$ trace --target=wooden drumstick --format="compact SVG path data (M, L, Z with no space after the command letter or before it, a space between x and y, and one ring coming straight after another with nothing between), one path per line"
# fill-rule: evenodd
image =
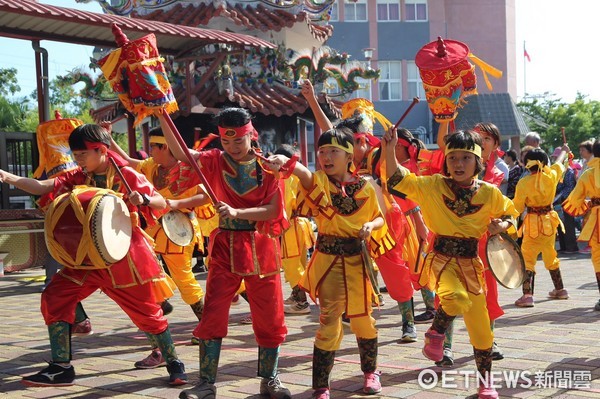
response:
M414 97L411 104L409 106L397 122L394 126L394 129L397 129L402 121L403 121L408 114L415 105L420 101L418 97Z
M563 145L566 144L567 144L565 129L565 127L561 127L562 138L563 140Z
M125 179L120 169L116 163L116 162L112 157L108 157L113 166L115 167L116 171L125 187L126 187L127 193L130 194L132 193L132 189L131 188Z

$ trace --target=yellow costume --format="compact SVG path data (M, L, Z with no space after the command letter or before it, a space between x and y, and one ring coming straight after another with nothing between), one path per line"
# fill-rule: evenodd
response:
M540 251L547 270L557 270L560 264L555 247L555 238L557 226L562 225L559 216L553 209L552 205L556 192L556 188L565 170L563 164L555 164L550 167L546 166L540 172L523 177L517 184L513 202L518 212L522 213L528 209L519 233L523 238L521 248L527 270L535 272L535 265Z
M600 273L600 203L600 158L594 158L589 161L587 170L580 177L575 188L563 203L564 211L574 216L580 216L586 214L589 210L589 215L578 238L578 241L588 241L591 248L591 257L595 272ZM591 198L587 202L586 198Z
M292 288L297 286L305 270L307 262L307 253L308 249L314 246L315 240L314 234L310 221L306 218L297 215L297 201L299 186L299 181L297 177L293 175L289 178L284 180L284 199L286 215L289 217L290 227L286 230L281 239L282 266L283 266L285 277Z
M174 243L167 237L161 224L157 223L153 226L147 228L146 231L154 240L155 244L154 248L156 253L161 255L170 272L171 276L178 288L185 303L192 305L197 303L202 300L204 293L201 287L193 274L191 262L193 252L196 245L203 246L203 241L201 231L196 217L196 213L192 210L181 209L180 211L188 214L194 230L194 236L190 244L184 247L178 245ZM146 176L147 179L153 183L160 194L166 199L176 199L189 198L197 193L197 186L185 191L176 197L167 183L158 181L158 174L160 165L155 162L152 157L140 162L137 167L138 171ZM180 162L174 167L181 167L184 165Z
M493 342L493 334L490 327L484 292L485 286L483 273L484 269L477 252L478 241L485 233L492 218L513 217L518 215L511 201L502 195L497 188L487 183L477 180L469 187L461 187L451 179L438 175L418 177L400 165L398 169L388 181L389 187L406 194L408 198L420 204L425 223L435 235L433 250L426 258L421 275L420 283L436 291L440 299L441 306L449 316L463 315L472 345L477 349L486 349L491 347Z
M600 158L593 158L588 163L588 169L582 174L577 183L575 188L563 203L563 210L568 213L574 216L579 216L587 213L590 216L585 221L578 239L580 241L588 241L591 248L591 258L595 273L598 287L600 291L600 182ZM595 306L595 311L600 311L600 299ZM590 198L589 202L585 198Z
M314 186L309 190L302 190L299 200L299 214L313 217L318 227L318 236L315 250L305 273L300 282L300 286L308 292L313 300L318 298L321 311L320 326L316 336L315 345L318 349L325 351L335 351L339 348L343 335L341 316L344 311L350 319L352 332L359 338L374 339L377 335L371 307L372 289L361 254L360 240L358 233L364 223L372 221L378 217L383 217L373 187L360 177L358 182L344 186L347 196L343 196L339 183L333 183L323 171L317 171L314 175ZM371 251L378 252L379 246L371 237L369 244Z

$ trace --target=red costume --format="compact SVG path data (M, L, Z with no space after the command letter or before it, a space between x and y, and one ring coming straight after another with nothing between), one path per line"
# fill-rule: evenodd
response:
M278 238L268 235L281 219L271 222L254 222L242 219L219 218L219 227L211 233L209 250L210 256L204 312L202 320L194 331L194 336L207 341L227 336L228 316L231 302L243 279L244 280L252 315L254 333L259 346L269 348L277 347L284 341L287 331L284 320L280 278L281 258ZM251 208L270 203L274 196L279 196L280 214L283 214L283 196L280 190L279 181L271 174L260 171L262 175L262 185L257 184L257 160L238 163L225 153L217 149L201 152L199 162L208 181L218 199L234 208Z
M137 207L126 202L132 217L132 233L130 250L125 258L106 269L84 270L65 267L57 273L42 294L41 310L47 325L61 321L70 323L74 322L76 304L99 289L116 302L127 314L140 330L153 334L160 334L167 329L168 323L154 297L150 281L160 275L161 271L151 245L137 222ZM43 207L61 194L69 192L77 185L95 186L112 189L117 192L127 193L112 165L110 165L106 175L87 175L80 169L55 177L53 192L43 197L40 203ZM122 167L121 171L132 190L151 196L155 195L155 190L145 177L128 167ZM142 207L146 220L150 223L155 222L149 207Z

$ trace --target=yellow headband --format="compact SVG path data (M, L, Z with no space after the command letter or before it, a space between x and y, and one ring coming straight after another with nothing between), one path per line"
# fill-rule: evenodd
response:
M451 153L457 151L464 151L472 153L478 157L481 158L482 149L481 148L478 144L474 144L474 148L473 149L461 148L450 148L446 147L445 152L446 156Z
M333 147L338 148L347 153L352 154L353 154L353 146L351 143L347 143L347 146L344 146L339 143L338 142L336 138L332 138L332 143L328 144L322 145L318 148L331 147Z
M149 139L149 143L152 144L166 144L166 140L164 136L150 136Z

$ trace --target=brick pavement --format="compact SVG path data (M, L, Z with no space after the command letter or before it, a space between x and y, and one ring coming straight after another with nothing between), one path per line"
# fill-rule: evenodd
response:
M78 377L75 386L60 388L26 388L19 383L21 376L36 372L50 359L47 332L39 312L40 281L35 281L44 271L36 269L0 277L0 379L0 396L10 398L177 398L180 389L166 386L167 369L135 370L133 363L149 354L149 347L144 337L113 302L98 291L83 302L93 322L94 335L73 338L73 361ZM515 308L513 301L520 296L520 290L500 290L500 298L506 313L496 324L496 340L504 351L505 359L494 363L494 372L528 371L532 382L544 382L535 378L535 371L550 372L558 378L557 370L576 372L585 379L591 376L592 383L582 381L582 389L569 389L565 379L545 388L503 387L499 389L502 398L600 398L600 322L600 313L592 309L599 296L589 256L577 254L562 258L563 279L572 297L568 300L556 301L546 300L545 295L551 288L550 276L538 261L536 284L536 307L528 309ZM398 344L401 334L398 311L386 294L386 305L375 312L380 334L380 367L384 389L379 398L440 399L474 397L473 378L469 389L463 388L465 381L461 375L475 370L472 352L462 320L457 320L455 336L455 374L446 373L447 384L452 377L459 387L442 387L440 381L433 389L424 390L416 381L421 370L429 368L434 372L440 372L421 353L422 341L427 325L418 325L419 342L411 344ZM256 376L256 346L250 326L239 323L249 310L246 303L231 308L229 336L224 341L217 386L219 398L258 398L259 380ZM314 335L318 320L318 308L311 304L312 314L287 317L289 335L283 347L280 363L281 379L291 390L295 398L309 398L311 394L311 359ZM332 398L361 398L362 380L354 338L346 326L342 348L337 354L332 377ZM179 354L186 365L192 383L197 382L198 348L190 345L189 339L196 324L191 309L176 296L172 301L176 310L168 317ZM422 311L421 297L416 295L416 311ZM204 281L205 274L197 277Z

